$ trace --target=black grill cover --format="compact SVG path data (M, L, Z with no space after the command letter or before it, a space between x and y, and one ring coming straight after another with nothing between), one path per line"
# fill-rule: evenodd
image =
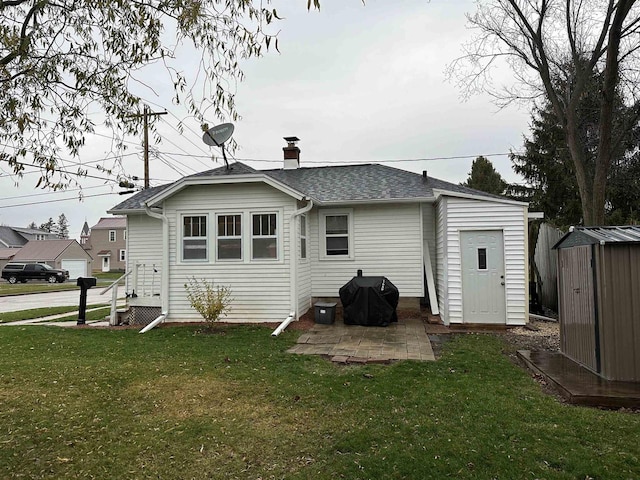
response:
M355 276L338 291L343 307L343 313L344 323L350 325L385 326L392 322L397 322L397 316L396 309L399 297L398 289L386 277L364 276Z

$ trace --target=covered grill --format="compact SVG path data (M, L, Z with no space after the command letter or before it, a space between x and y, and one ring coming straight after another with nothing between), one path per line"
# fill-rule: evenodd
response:
M350 325L381 326L387 326L392 322L397 322L396 308L398 303L399 295L398 289L384 276L363 276L359 269L358 276L354 277L338 291L343 307L343 313L344 323Z

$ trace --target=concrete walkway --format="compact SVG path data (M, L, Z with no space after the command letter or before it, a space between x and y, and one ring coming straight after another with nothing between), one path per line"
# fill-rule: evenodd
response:
M393 323L387 327L373 327L349 325L345 325L339 320L331 325L316 324L306 333L300 336L296 345L287 351L291 353L304 354L327 355L331 357L332 361L342 363L383 363L395 360L435 361L435 357L422 318L401 318L398 323Z
M36 325L59 326L68 327L77 325L77 320L70 320L57 322L54 320L67 317L72 316L78 316L78 310L64 313L43 317L32 319L21 320L12 322L0 323L0 326L13 326ZM86 321L86 325L97 326L108 326L110 322L103 320L95 320L93 321ZM85 310L87 313L104 308L105 307L98 307Z

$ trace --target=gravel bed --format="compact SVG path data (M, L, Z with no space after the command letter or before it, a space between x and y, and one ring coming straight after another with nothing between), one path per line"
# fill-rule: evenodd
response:
M505 339L513 346L515 350L546 351L558 351L560 346L559 324L557 322L533 320L525 327L517 327L509 330L503 334Z

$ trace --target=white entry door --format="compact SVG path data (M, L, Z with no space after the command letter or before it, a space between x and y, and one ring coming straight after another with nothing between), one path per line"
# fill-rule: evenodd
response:
M109 272L110 270L110 259L108 256L104 256L102 260L102 272Z
M462 259L462 286L463 308L463 323L506 324L506 319L503 232L497 231L461 231Z

